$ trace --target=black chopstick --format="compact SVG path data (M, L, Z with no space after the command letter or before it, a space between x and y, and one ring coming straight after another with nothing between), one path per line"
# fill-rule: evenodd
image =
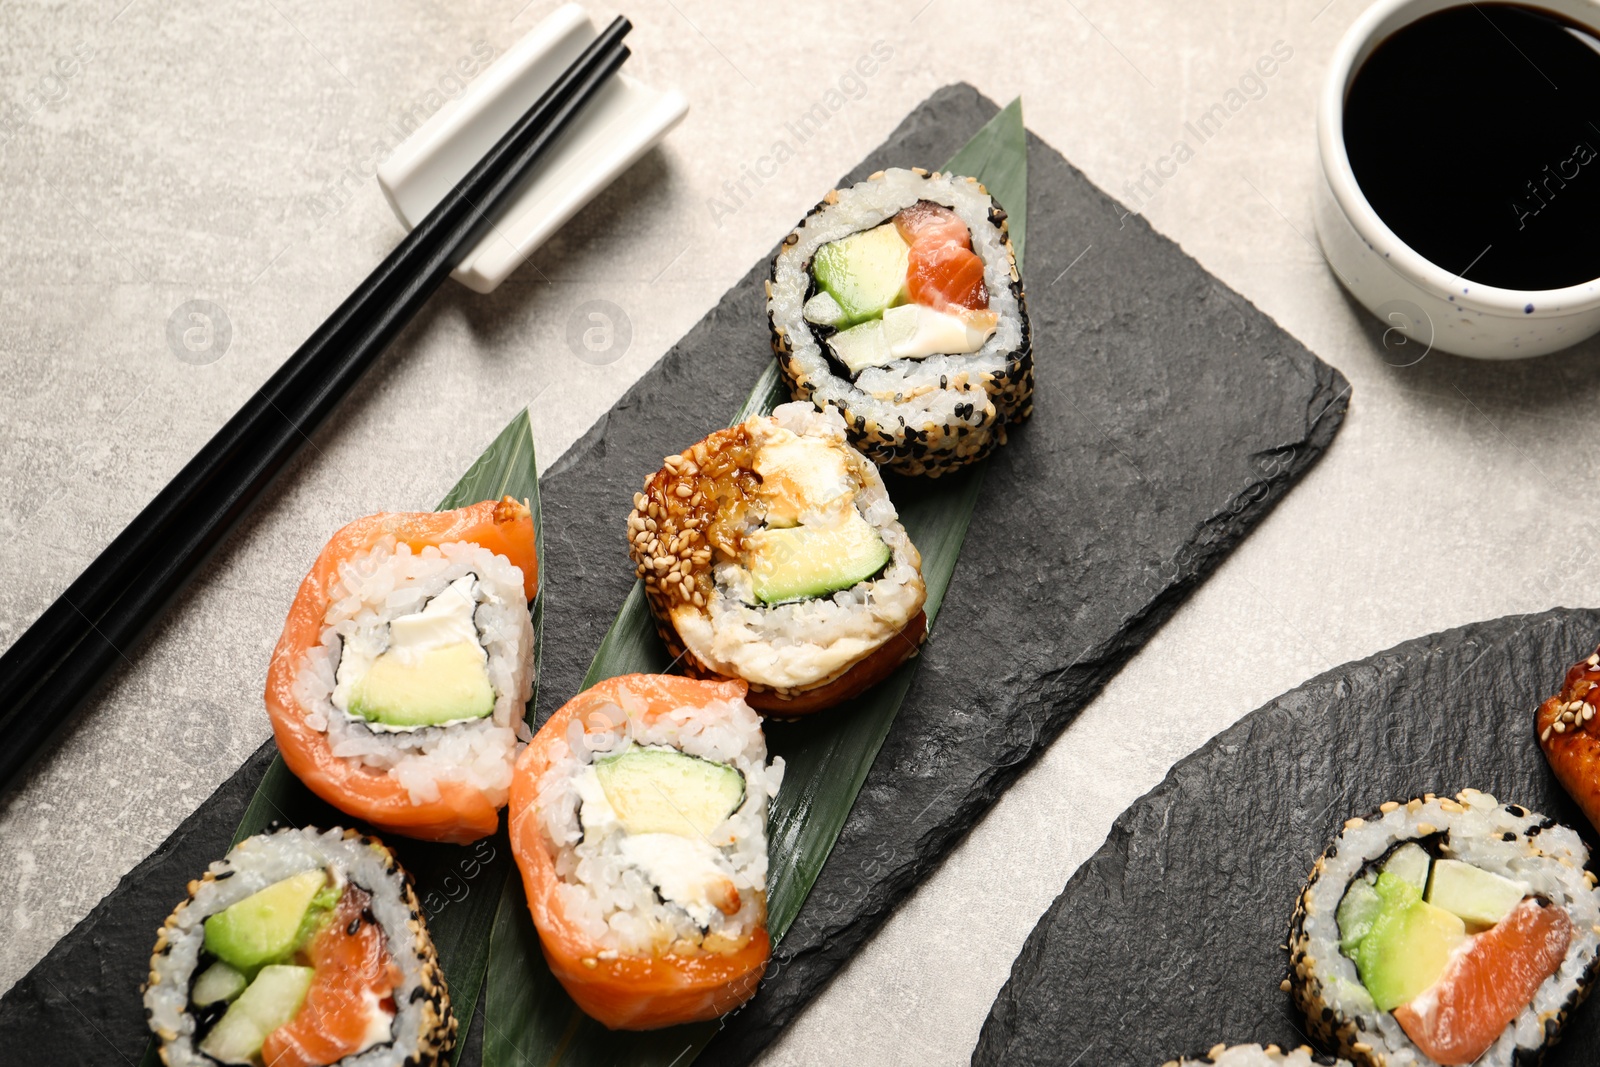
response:
M0 788L9 783L89 694L243 516L353 384L491 227L530 171L630 54L620 42L632 25L619 16L409 235L0 659Z

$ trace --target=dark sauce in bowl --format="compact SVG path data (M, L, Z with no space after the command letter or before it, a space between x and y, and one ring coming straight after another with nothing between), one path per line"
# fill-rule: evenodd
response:
M1600 37L1553 14L1525 5L1481 3L1443 10L1407 25L1382 42L1358 70L1347 95L1343 119L1345 147L1358 185L1380 218L1411 248L1451 273L1481 284L1524 290L1556 289L1600 278Z

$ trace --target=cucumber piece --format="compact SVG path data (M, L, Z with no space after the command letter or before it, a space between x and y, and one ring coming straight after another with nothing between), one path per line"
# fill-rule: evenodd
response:
M326 886L327 878L323 869L313 869L275 883L205 919L204 945L208 952L245 974L250 974L263 964L284 959L297 948L300 931L314 897Z
M827 343L834 357L844 364L852 374L857 374L870 367L888 365L894 358L885 338L882 319L874 319L841 331L828 338Z
M1432 858L1422 847L1414 843L1406 843L1395 849L1384 863L1383 871L1393 875L1413 885L1420 895L1427 885Z
M853 507L843 522L835 527L802 526L757 531L745 536L745 549L756 596L764 605L822 596L850 587L873 576L889 562L892 553L875 530Z
M820 291L806 302L802 310L804 318L811 323L829 327L838 328L845 323L847 317L837 301L825 291Z
M893 221L824 245L816 252L812 261L812 272L818 286L835 300L842 312L841 325L848 326L880 317L885 309L903 303L908 299L907 286L910 247L901 236Z
M596 774L606 798L626 831L632 835L662 833L695 838L706 838L743 803L745 789L744 775L732 766L700 759L672 749L634 747L623 753L596 761Z
M1352 954L1358 944L1369 932L1385 905L1373 885L1364 879L1357 879L1348 888L1337 909L1336 918L1341 937L1340 947L1348 955Z
M258 1056L267 1035L294 1018L301 1006L314 976L313 968L270 964L261 971L200 1043L199 1050L223 1063L251 1063Z
M1503 877L1458 860L1441 859L1434 862L1426 899L1431 903L1457 916L1466 922L1485 927L1497 924L1528 895L1529 888L1526 884Z
M191 990L191 1003L198 1007L203 1007L222 1001L232 1001L246 988L247 980L241 972L219 959L196 978Z

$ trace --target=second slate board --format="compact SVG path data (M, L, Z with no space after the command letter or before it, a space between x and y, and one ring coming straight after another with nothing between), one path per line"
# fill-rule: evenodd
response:
M741 1065L755 1058L1202 580L1318 458L1341 423L1349 396L1346 380L1135 216L1129 216L1050 147L1030 135L1027 288L1038 368L1034 418L989 463L960 564L906 700L807 904L776 951L773 971L756 998L730 1019L696 1064ZM764 308L765 261L757 265L548 472L541 485L547 547L541 721L574 692L633 580L623 532L633 492L663 458L726 424L770 358ZM191 877L219 855L266 762L255 758L141 865L0 1002L0 1041L48 1041L48 1062L97 1062L111 1045L134 1059L146 1040L138 994L156 928ZM890 165L924 165L948 159L997 109L970 86L951 86L922 103L845 181ZM476 1063L482 1021L475 1019L464 1063Z
M1348 817L1367 814L1386 801L1477 788L1580 829L1595 848L1589 826L1548 771L1531 729L1535 707L1559 686L1568 666L1592 650L1600 633L1600 611L1557 610L1467 626L1411 641L1368 659L1336 668L1250 714L1177 765L1163 783L1118 818L1106 844L1077 871L1029 937L982 1030L973 1065L1151 1067L1224 1041L1304 1045L1297 1009L1279 985L1289 970L1284 943L1297 894L1314 861ZM1600 1003L1579 1008L1563 1042L1546 1056L1546 1067L1600 1064Z

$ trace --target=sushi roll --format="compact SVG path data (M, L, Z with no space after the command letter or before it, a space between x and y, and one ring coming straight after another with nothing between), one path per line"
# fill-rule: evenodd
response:
M1275 1045L1250 1044L1231 1046L1219 1044L1205 1054L1168 1062L1164 1067L1350 1067L1345 1061L1317 1053L1304 1045L1285 1052Z
M628 675L607 679L572 699L547 721L519 760L511 794L510 841L545 957L552 971L578 1006L608 1028L644 1030L720 1017L752 996L770 957L771 943L766 927L767 807L782 781L782 760L768 762L759 718L744 701L744 683L699 681L673 676Z
M1586 866L1589 851L1575 832L1516 804L1501 805L1489 794L1467 789L1453 799L1433 796L1385 804L1370 819L1353 818L1316 864L1298 902L1289 942L1292 972L1286 983L1316 1039L1369 1067L1481 1064L1496 1067L1537 1063L1591 988L1600 944L1600 895Z
M518 746L531 735L523 719L531 693L533 639L529 603L537 593L535 534L528 507L508 497L452 511L378 514L354 521L333 535L301 585L271 660L264 697L278 747L289 769L317 795L340 810L385 831L430 840L466 843L493 833L506 800Z
M1031 415L1033 360L1023 287L1009 238L1006 213L974 178L890 168L846 190L833 190L785 240L776 256L767 289L772 345L793 398L841 411L854 444L874 462L903 474L936 476L975 462L1006 441L1008 430Z
M850 446L838 411L791 403L712 435L676 456L646 480L628 522L630 551L660 633L671 654L692 677L743 679L750 687L748 703L764 712L791 718L831 706L874 685L917 650L926 631L921 557L900 523L877 469Z
M382 843L351 830L284 829L247 838L189 885L189 894L166 921L159 934L143 999L150 1024L167 1067L214 1067L218 1063L278 1067L393 1067L443 1064L456 1039L456 1022L433 944L421 917L409 877Z
M1594 826L1600 829L1600 723L1595 722L1596 708L1600 703L1600 648L1568 669L1560 693L1546 700L1536 711L1535 730L1541 748L1556 778Z

